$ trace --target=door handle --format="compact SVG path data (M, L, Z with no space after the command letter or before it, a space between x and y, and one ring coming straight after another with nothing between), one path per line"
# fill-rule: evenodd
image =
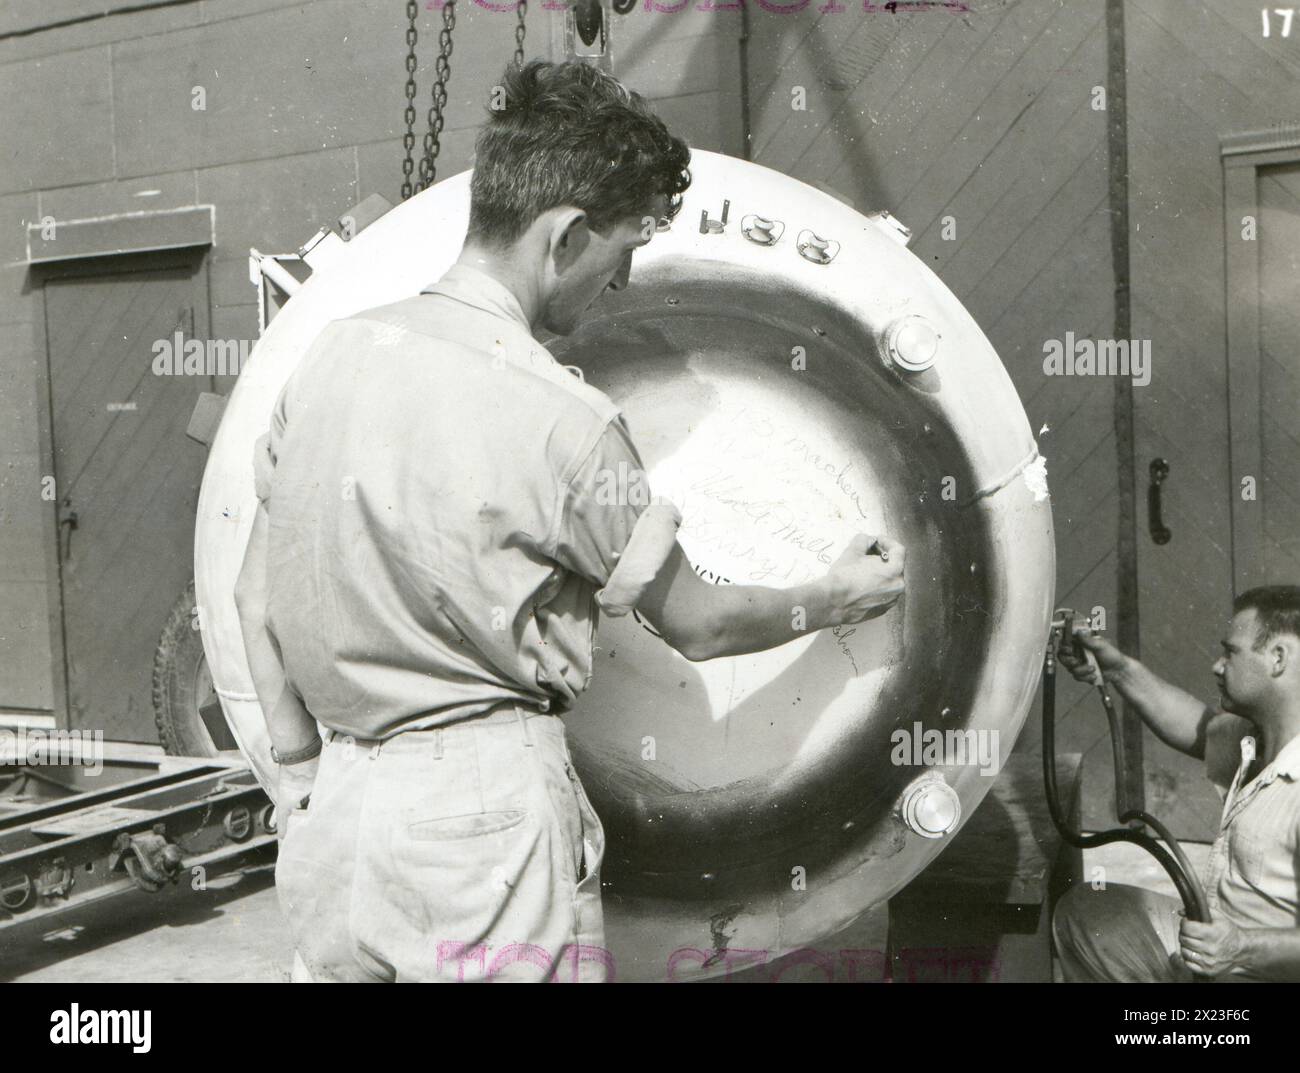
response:
M58 522L60 546L63 546L63 533L66 527L67 535L66 550L61 557L66 560L71 560L72 532L78 528L78 515L76 511L68 509L72 503L66 498L63 505L65 509Z
M1148 507L1148 520L1150 536L1155 544L1164 545L1170 541L1172 534L1162 521L1162 486L1170 471L1170 464L1164 458L1156 458L1151 461L1149 468Z

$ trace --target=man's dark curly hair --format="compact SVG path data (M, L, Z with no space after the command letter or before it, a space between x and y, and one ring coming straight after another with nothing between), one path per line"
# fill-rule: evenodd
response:
M1250 610L1256 611L1257 634L1253 647L1256 652L1261 651L1275 637L1283 633L1300 637L1300 586L1290 585L1270 585L1255 588L1242 593L1234 600L1233 609L1234 613Z
M573 205L587 212L591 228L601 234L628 214L646 215L657 194L669 197L669 219L680 209L681 194L690 185L689 151L684 141L672 135L637 93L627 90L616 79L587 64L533 61L522 67L509 66L503 78L504 107L492 111L477 138L471 189L470 238L491 245L507 245L517 240L541 213L561 205Z

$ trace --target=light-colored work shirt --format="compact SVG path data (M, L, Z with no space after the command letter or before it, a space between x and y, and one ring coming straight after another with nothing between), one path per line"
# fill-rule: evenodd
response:
M667 557L680 517L670 505L645 503L643 465L617 406L534 340L519 303L507 288L479 270L459 264L421 294L329 324L306 353L275 405L270 430L255 449L254 468L268 519L268 628L279 646L288 682L321 725L369 740L459 720L510 702L557 713L570 707L592 678L594 635L601 607L613 614L629 611Z
M1228 713L1220 713L1208 724L1206 740L1206 772L1225 798L1218 837L1212 848L1205 885L1211 911L1244 928L1300 928L1300 735L1292 739L1252 780L1247 777L1257 754L1257 738L1250 722Z

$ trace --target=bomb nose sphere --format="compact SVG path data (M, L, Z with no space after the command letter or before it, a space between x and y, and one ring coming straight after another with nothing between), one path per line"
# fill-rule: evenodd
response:
M711 584L792 588L822 576L857 534L885 535L906 545L906 593L886 615L857 625L809 633L792 599L789 642L763 653L691 664L667 646L636 613L599 621L592 684L563 718L575 764L609 840L602 874L607 940L619 979L685 978L725 973L725 961L679 954L716 948L712 922L725 912L730 947L781 953L817 943L904 886L955 836L994 782L970 757L930 754L919 742L928 731L1000 742L993 766L1009 754L1031 703L1051 611L1055 568L1050 510L1037 448L1017 395L993 348L963 306L887 226L787 176L747 162L696 149L680 215L635 254L628 287L607 293L569 337L538 340L620 406L646 466L651 490L682 510L678 540L697 573ZM196 531L196 583L209 669L234 735L269 793L275 790L269 743L247 667L233 592L255 511L251 451L286 380L326 322L415 295L456 260L468 221L469 173L440 182L379 218L302 286L270 324L231 395L204 474ZM819 257L798 246L808 233L826 244ZM916 748L893 748L900 727L916 738ZM443 404L454 406L458 384L448 383Z

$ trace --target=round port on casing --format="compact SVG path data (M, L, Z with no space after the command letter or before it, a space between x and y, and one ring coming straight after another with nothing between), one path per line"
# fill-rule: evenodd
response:
M932 367L936 359L940 336L929 321L918 315L908 315L893 321L885 331L885 351L890 361L899 368L907 372L921 372Z

